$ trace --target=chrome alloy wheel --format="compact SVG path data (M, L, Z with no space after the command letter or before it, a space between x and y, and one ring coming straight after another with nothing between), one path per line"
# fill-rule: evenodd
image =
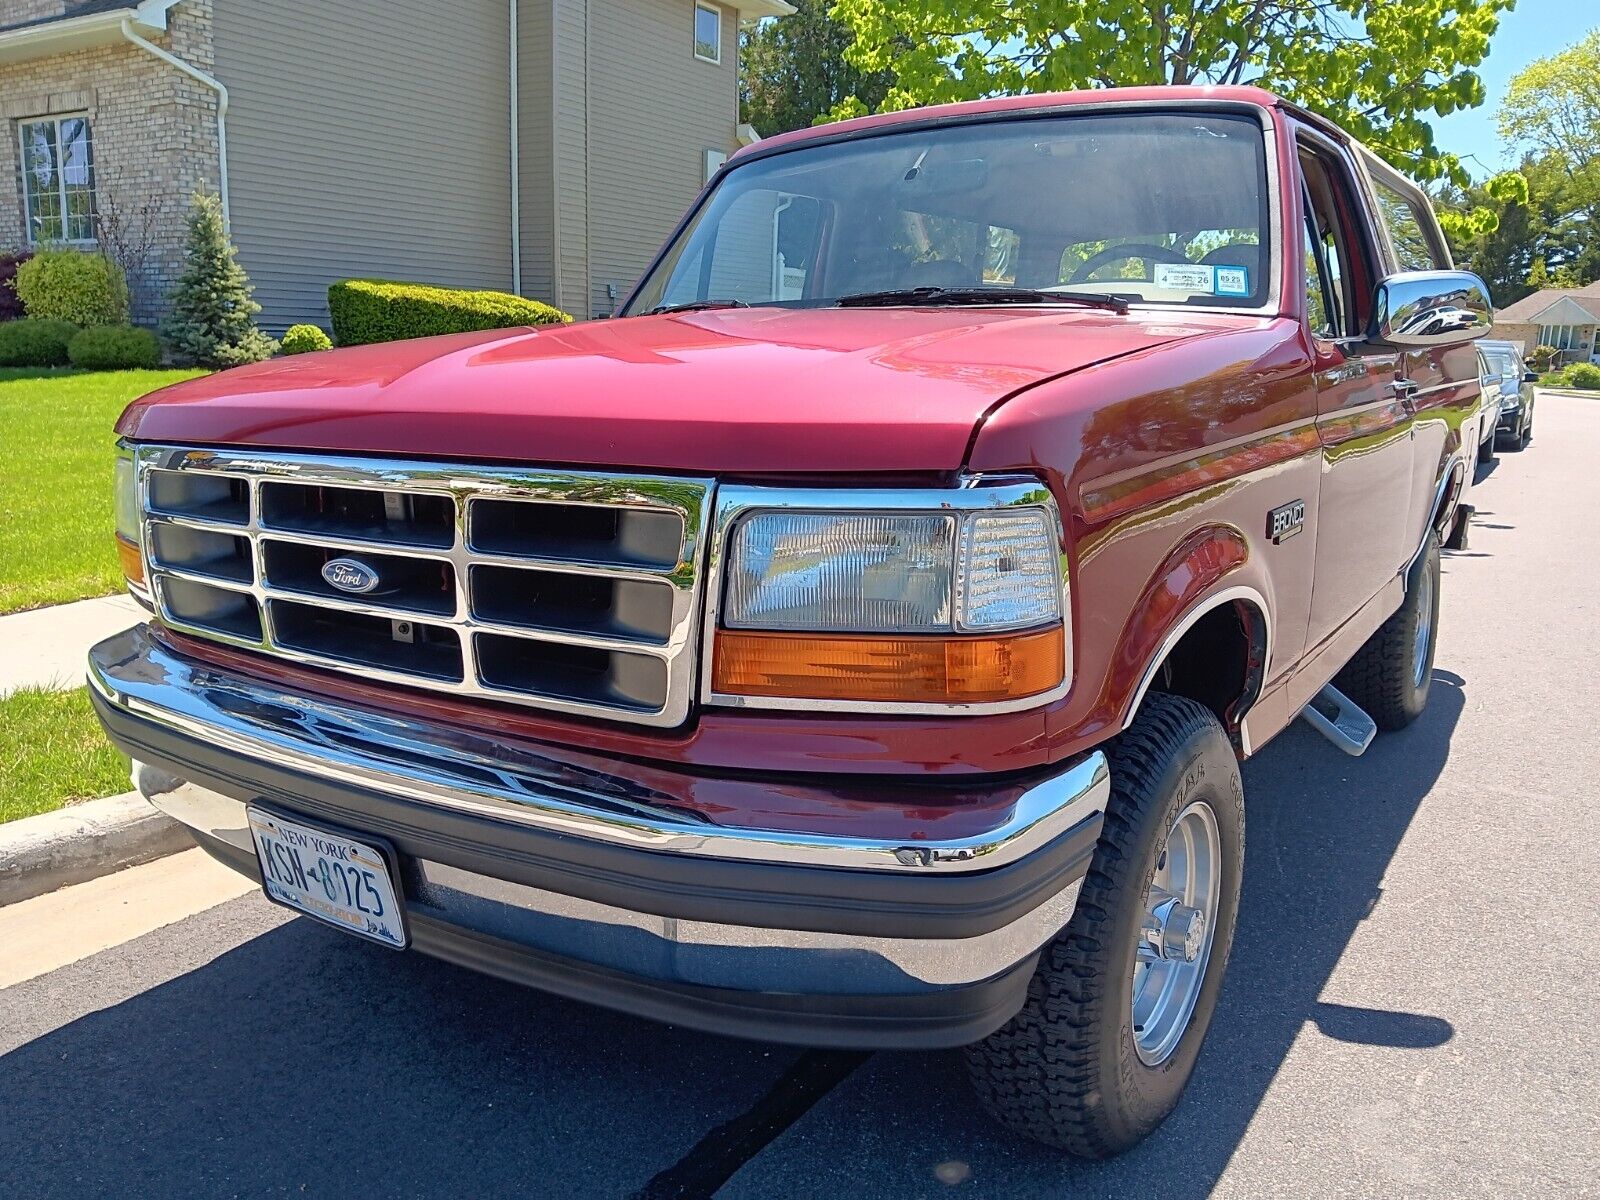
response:
M1426 680L1433 621L1433 571L1424 564L1418 583L1418 612L1413 654L1413 685L1420 688Z
M1213 942L1222 878L1221 842L1214 812L1205 802L1195 801L1184 807L1168 832L1145 900L1132 985L1132 1024L1137 1053L1146 1066L1159 1066L1173 1053L1187 1028L1202 987Z

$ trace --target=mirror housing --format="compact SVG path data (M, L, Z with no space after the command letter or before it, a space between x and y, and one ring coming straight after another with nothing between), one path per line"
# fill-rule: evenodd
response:
M1407 349L1429 349L1466 343L1488 334L1494 313L1486 284L1471 272L1434 270L1398 273L1384 278L1377 286L1372 327L1367 340L1377 346Z
M1538 383L1540 379L1539 372L1532 370L1526 370L1523 375L1522 382L1527 383Z

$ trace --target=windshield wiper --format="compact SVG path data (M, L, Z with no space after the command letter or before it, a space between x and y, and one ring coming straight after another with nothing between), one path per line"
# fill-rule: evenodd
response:
M1060 292L1014 287L986 287L976 286L950 287L926 286L849 294L836 299L835 304L844 307L870 307L904 305L1054 304L1073 304L1124 313L1128 311L1128 301L1114 295L1097 293Z
M707 299L674 304L659 305L649 310L646 315L656 315L672 313L719 309L750 308L749 303L735 299Z

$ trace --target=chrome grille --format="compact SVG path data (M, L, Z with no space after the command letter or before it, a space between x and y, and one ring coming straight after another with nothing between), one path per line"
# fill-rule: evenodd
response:
M152 595L163 623L183 632L369 678L571 713L662 726L676 725L686 718L694 683L697 581L713 483L705 479L186 449L142 446L138 453L144 551Z

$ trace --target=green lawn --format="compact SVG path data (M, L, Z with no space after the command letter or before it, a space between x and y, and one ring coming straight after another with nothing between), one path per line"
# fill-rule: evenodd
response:
M199 373L191 371L140 371L81 373L65 370L4 369L0 371L0 535L0 614L115 592L122 587L113 540L111 481L115 421L125 406L140 395Z
M60 808L69 803L126 792L130 786L127 761L107 742L91 708L86 687L68 692L23 690L0 699L0 823Z

